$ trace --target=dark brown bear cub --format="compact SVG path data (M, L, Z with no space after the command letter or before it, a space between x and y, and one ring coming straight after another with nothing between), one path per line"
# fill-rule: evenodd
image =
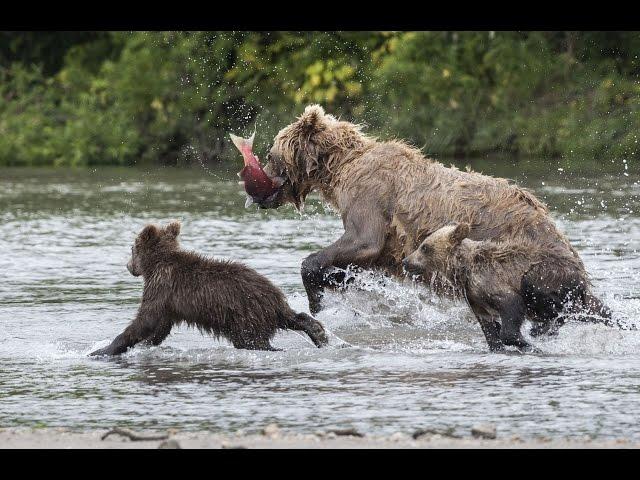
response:
M90 355L118 355L143 340L157 346L168 336L173 326L183 323L218 337L225 337L237 348L261 350L276 350L269 344L278 329L300 330L308 334L316 346L320 347L329 343L324 329L320 323L307 314L294 312L289 306L282 292L267 279L252 269L240 263L210 259L198 254L180 249L177 239L181 225L176 221L163 228L147 225L136 238L127 267L132 275L144 277L144 287L142 301L135 319L109 346L95 351Z
M552 332L563 322L562 315L567 313L576 314L576 319L612 325L610 311L604 311L604 317L593 316L588 308L588 287L585 283L579 259L569 250L552 243L544 245L522 239L501 242L469 240L470 228L468 224L462 223L443 227L430 234L414 252L403 260L404 269L412 273L423 274L440 273L450 282L459 296L466 299L479 322L491 350L502 350L506 344L527 351L535 349L522 338L520 330L526 315L534 322L533 335Z

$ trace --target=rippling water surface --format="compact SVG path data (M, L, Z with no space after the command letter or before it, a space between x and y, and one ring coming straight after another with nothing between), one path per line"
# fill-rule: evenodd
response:
M103 169L96 171L0 170L0 426L62 426L80 429L106 428L115 424L144 428L210 429L214 431L257 430L269 422L277 422L285 429L303 432L338 426L353 426L366 433L410 432L419 427L453 428L464 434L475 422L495 422L501 435L623 437L640 439L640 332L615 330L600 326L568 324L554 340L535 341L544 355L491 354L466 305L434 298L425 288L365 273L357 280L363 290L328 296L329 307L316 317L332 332L331 345L319 351L297 333L283 332L272 342L284 352L252 352L233 349L228 343L201 336L197 331L178 327L160 347L137 347L117 360L88 359L87 353L108 343L135 316L143 281L128 274L125 265L134 236L146 222L183 221L182 246L215 256L243 260L282 287L294 309L308 310L298 270L303 257L337 239L342 231L341 220L313 198L302 216L289 207L276 211L244 210L244 196L232 172L115 170ZM489 163L482 167L483 172L509 177L528 187L549 204L555 218L582 255L598 293L624 322L637 323L640 311L640 178L629 174L583 177L533 165L502 167ZM338 349L342 340L354 346Z

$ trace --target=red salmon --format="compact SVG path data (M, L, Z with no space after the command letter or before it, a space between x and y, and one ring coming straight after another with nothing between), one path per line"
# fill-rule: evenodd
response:
M276 193L280 186L267 175L260 164L257 156L253 154L252 150L255 133L247 139L230 134L231 139L243 156L244 162L244 167L238 174L241 179L244 183L245 190L248 195L247 206L253 202L261 203Z

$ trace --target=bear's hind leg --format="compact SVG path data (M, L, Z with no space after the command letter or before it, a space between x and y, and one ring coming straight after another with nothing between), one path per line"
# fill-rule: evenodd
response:
M130 328L126 328L124 332L118 335L108 346L90 353L89 356L108 356L119 355L127 351L131 347L135 345L137 341L131 333Z
M535 322L528 333L533 337L549 336L556 336L558 332L558 328L553 325L552 323L548 322Z
M297 314L292 311L292 316L287 320L286 327L293 330L297 330L305 332L311 339L316 346L320 348L328 344L328 338L324 329L321 323L309 315L303 312Z
M530 312L529 318L532 320L533 324L529 332L532 337L539 337L543 336L548 337L554 337L558 335L560 327L565 324L565 320L559 317L550 319L544 318Z
M606 305L599 299L589 292L586 292L584 296L584 306L585 314L598 317L599 321L608 325L609 325L613 322L608 321L612 318L612 312L610 308Z

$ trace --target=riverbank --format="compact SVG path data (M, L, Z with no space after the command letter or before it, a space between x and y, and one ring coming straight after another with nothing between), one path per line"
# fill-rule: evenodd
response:
M626 439L593 440L586 438L539 438L523 439L516 437L490 439L472 437L456 438L436 433L426 433L414 439L412 435L399 432L388 436L353 436L358 432L320 432L305 434L283 432L270 425L263 433L247 434L240 432L233 434L223 434L207 432L183 432L175 430L164 432L132 432L135 438L149 437L149 440L133 440L128 436L113 432L105 437L109 430L99 430L88 432L75 432L60 428L33 429L21 428L0 429L0 448L39 449L47 448L62 449L126 449L135 448L154 449L158 448L209 449L378 449L449 449L453 448L514 449L620 448L640 448L640 442Z

